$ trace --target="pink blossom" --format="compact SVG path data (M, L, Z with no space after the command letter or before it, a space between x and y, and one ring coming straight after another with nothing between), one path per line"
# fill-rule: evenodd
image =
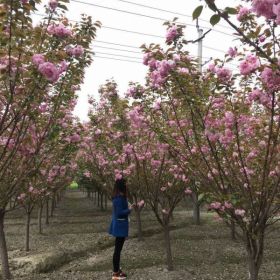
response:
M226 209L230 209L234 206L229 202L225 202L224 205L224 206Z
M160 110L161 106L161 99L159 98L154 102L153 107L153 109L156 110Z
M245 211L244 209L236 209L235 211L235 215L242 217L244 217L246 212Z
M76 134L70 136L70 141L73 143L79 142L81 139L80 135Z
M213 63L212 63L208 65L208 70L213 73L217 72L216 71L216 65Z
M220 68L219 67L216 71L217 77L218 75L219 80L225 83L229 81L232 75L232 71L224 67Z
M280 71L274 71L270 68L268 67L264 67L266 68L262 71L261 76L262 81L264 82L269 89L274 90L278 90L280 87Z
M237 15L237 20L241 21L245 19L248 14L250 13L250 9L249 9L245 7L241 7L239 10L238 14Z
M228 53L231 58L233 58L237 56L237 49L235 46L234 48L230 47L227 53Z
M192 190L190 188L186 188L185 191L184 191L186 195L191 195L192 194Z
M32 58L33 65L34 63L37 67L41 64L45 62L45 58L43 54L34 54Z
M77 58L82 56L84 54L84 50L83 46L79 45L77 45L77 46L73 48L72 47L68 47L67 46L66 51L68 54Z
M178 36L179 35L178 30L176 25L174 25L168 29L166 35L166 42L169 43L170 43L175 40Z
M38 68L39 72L48 80L52 82L56 82L57 81L59 77L59 73L57 68L53 63L47 62L43 62L45 63L41 63Z
M57 8L58 4L57 0L50 0L49 3L48 3L51 9L54 10Z
M276 4L274 4L273 7L273 12L276 16L276 22L279 26L280 24L280 3Z
M83 173L85 177L90 178L91 176L90 172L88 171L86 171Z
M23 4L25 4L29 3L29 0L21 0L22 5Z
M183 67L179 67L181 68L178 68L177 72L178 70L178 73L188 75L190 73L188 68Z
M255 71L260 65L259 61L257 57L253 55L248 55L245 60L241 62L239 67L240 69L240 73L243 75L247 75Z
M222 206L223 205L219 202L215 202L211 203L209 207L210 209L219 210Z
M60 38L64 38L70 36L71 36L72 33L71 30L67 29L65 25L61 23L57 25L55 25L53 24L48 26L47 31L50 35L54 35Z
M272 19L276 16L275 15L273 11L273 5L277 3L279 1L277 0L253 0L252 5L253 11L259 16L263 16L267 18L268 19Z
M259 40L262 44L265 40L267 38L263 35L260 35L262 36L259 36Z
M137 205L139 208L143 208L145 204L145 202L146 201L142 200L138 202Z

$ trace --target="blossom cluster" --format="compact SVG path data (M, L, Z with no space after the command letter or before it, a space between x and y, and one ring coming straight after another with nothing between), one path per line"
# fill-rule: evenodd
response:
M259 16L263 16L267 19L275 19L276 24L280 25L280 0L253 0L252 5L252 10Z
M68 66L66 62L64 61L63 61L58 65L56 65L50 62L47 62L43 54L35 54L34 56L33 54L32 60L33 64L37 67L38 71L48 80L51 82L56 82L59 78L62 73L66 71Z

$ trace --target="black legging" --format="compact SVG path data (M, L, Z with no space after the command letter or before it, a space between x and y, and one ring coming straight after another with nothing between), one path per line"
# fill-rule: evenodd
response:
M125 237L116 237L115 242L115 248L113 256L113 266L114 272L118 272L120 268L120 257L124 242L125 242Z

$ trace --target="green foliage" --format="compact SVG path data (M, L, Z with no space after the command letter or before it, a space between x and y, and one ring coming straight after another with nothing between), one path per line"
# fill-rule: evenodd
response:
M192 15L193 19L194 20L199 18L203 10L203 5L198 6L195 10L194 10Z
M220 19L221 19L220 15L216 14L215 14L210 18L210 22L212 26L214 26L219 23Z

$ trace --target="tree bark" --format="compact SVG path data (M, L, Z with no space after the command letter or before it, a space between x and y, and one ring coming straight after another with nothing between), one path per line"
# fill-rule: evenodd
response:
M104 208L103 202L104 198L103 200L104 196L102 192L101 195L101 209L103 212Z
M196 225L200 225L200 204L198 200L198 194L194 192L192 193L193 209L193 216L194 222Z
M252 237L252 234L247 234L247 251L248 255L249 275L249 280L258 280L259 271L262 263L263 258L264 246L264 231L263 231L253 235Z
M106 194L105 196L105 210L109 209L108 208L108 198Z
M53 197L51 201L51 210L50 217L53 217L55 208L55 198Z
M48 225L49 225L49 201L47 198L46 203L46 209L45 224Z
M30 249L30 219L31 213L29 212L27 212L26 217L26 229L25 244L25 250L28 252Z
M231 233L231 239L234 241L236 241L236 230L235 223L232 219L230 227Z
M169 223L167 222L166 221L163 227L164 229L164 237L165 241L166 255L167 269L170 271L174 270L173 263L171 247L170 234Z
M142 241L143 239L142 225L141 218L141 210L139 208L135 207L136 220L137 224L137 233L138 241Z
M94 201L95 206L97 203L97 192L95 190Z
M42 215L43 209L43 205L42 202L39 206L38 211L38 233L41 234L42 234Z
M98 190L98 195L97 204L98 208L100 205L100 192Z
M11 279L10 269L9 268L8 255L6 242L4 228L4 223L5 211L4 209L0 209L0 251L2 270L2 278L6 280L7 279Z

